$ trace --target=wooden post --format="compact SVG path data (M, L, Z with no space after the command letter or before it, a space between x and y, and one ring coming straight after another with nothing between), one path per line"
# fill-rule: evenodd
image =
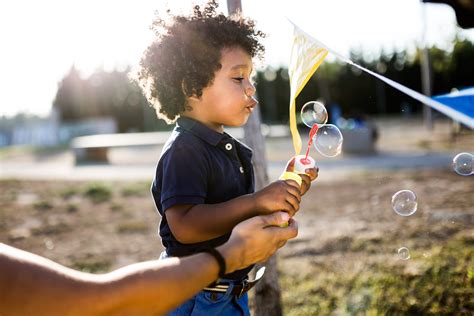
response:
M422 90L424 95L430 97L432 93L433 76L432 75L431 65L428 46L427 41L427 24L426 9L425 5L421 0L422 21L423 25L422 40L422 45L423 45L421 57L421 68ZM426 129L433 130L433 115L431 107L425 104L423 106L423 118Z
M255 315L268 316L266 315L282 316L281 295L280 287L278 282L277 259L275 254L265 263L266 269L265 275L255 288L255 297L254 301L255 311ZM269 180L267 172L267 164L265 156L265 141L260 128L261 124L260 109L258 106L253 112L244 128L244 140L247 145L253 149L253 161L255 173L256 189L259 190L268 184ZM227 0L228 14L231 15L242 11L241 0Z

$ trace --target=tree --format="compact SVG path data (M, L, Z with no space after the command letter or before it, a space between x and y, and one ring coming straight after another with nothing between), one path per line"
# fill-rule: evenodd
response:
M277 263L275 254L266 263L266 276L256 285L255 302L255 309L256 315L273 315L277 316L282 315L281 298L281 293L278 280ZM259 190L268 184L267 164L265 156L265 141L260 129L261 121L259 107L250 117L247 123L244 127L245 142L253 149L253 159L256 181L256 189ZM227 0L228 11L229 15L235 14L242 11L241 0Z
M67 75L63 78L59 84L55 99L52 106L59 110L62 120L68 122L72 122L95 117L113 117L116 121L120 132L127 132L133 130L142 131L149 128L146 118L155 116L154 112L148 105L148 103L137 83L132 81L128 77L129 68L122 71L117 70L109 72L100 69L95 71L92 75L87 78L82 78L78 70L73 65Z

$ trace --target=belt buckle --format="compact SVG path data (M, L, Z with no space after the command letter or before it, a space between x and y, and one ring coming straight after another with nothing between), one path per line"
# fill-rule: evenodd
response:
M243 294L245 294L246 291L245 290L248 283L247 280L243 280L242 285L242 287L240 293L238 294L238 298L241 298Z

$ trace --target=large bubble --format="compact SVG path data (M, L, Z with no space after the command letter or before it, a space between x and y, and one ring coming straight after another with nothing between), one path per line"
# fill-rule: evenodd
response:
M465 152L457 155L453 158L453 162L452 163L454 171L458 174L464 176L468 176L473 174L473 167L474 155L473 155L469 153Z
M316 134L313 139L314 146L321 155L328 157L332 157L336 156L341 153L343 140L343 136L338 127L332 124L325 124L318 129Z
M328 113L325 107L321 102L315 101L310 101L303 106L301 110L301 118L304 124L310 128L313 127L314 124L321 125L326 123L328 119Z
M394 211L398 214L402 216L409 216L415 213L417 209L417 197L412 191L408 190L402 190L395 193L392 197L392 207Z

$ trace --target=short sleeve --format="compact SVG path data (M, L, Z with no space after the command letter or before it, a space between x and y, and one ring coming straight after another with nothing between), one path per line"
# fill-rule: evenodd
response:
M160 199L164 211L174 205L183 204L202 204L206 201L208 182L208 165L203 148L194 144L182 144L176 143L162 156L161 167L161 195Z

